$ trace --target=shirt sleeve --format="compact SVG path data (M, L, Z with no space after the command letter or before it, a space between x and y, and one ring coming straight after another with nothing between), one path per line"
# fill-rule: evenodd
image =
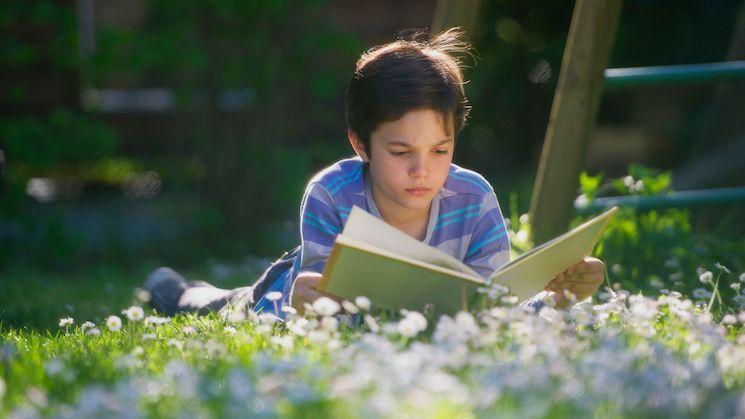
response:
M307 271L322 273L335 239L342 229L342 221L333 199L326 189L319 182L311 182L306 188L300 207L300 223L301 249L291 268L286 271L267 291L279 291L283 296L277 303L279 307L291 304L295 280L299 273ZM266 300L265 295L259 298L254 308L256 311L267 310L273 312L274 304ZM284 318L286 314L279 312L279 317Z
M481 275L487 278L510 261L510 246L509 237L501 210L493 191L485 196L481 211L482 215L472 235L464 262ZM544 290L520 304L533 308L537 313L544 304L543 299L546 294Z
M495 194L492 190L484 198L481 208L481 216L472 234L464 260L467 265L484 277L489 277L497 270L509 262L510 252L510 243L503 217Z
M321 273L329 256L336 237L342 230L342 220L331 195L320 183L311 183L308 187L301 203L300 230L302 246L299 269L303 271L311 271Z

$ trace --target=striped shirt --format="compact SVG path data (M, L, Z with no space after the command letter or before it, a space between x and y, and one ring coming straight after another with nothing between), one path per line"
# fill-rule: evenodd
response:
M509 262L510 244L500 207L493 189L487 181L476 172L451 164L445 184L432 201L426 235L423 242L447 253L462 261L485 278ZM300 212L301 251L293 266L271 286L270 291L280 291L284 295L280 303L289 305L293 283L298 274L305 271L322 272L336 237L341 232L352 207L357 206L378 217L382 217L372 197L370 177L367 173L367 165L358 157L339 161L315 175L307 186L302 200ZM262 297L256 303L254 310L270 309L274 305Z

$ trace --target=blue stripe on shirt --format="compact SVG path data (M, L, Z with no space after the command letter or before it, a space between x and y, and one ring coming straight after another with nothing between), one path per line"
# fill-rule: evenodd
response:
M484 185L483 184L483 183L471 178L466 175L454 173L450 173L450 176L457 179L470 183L477 186L480 189L485 192L489 192L490 190L489 188Z
M334 186L337 182L340 182L354 177L357 173L357 172L362 170L362 166L359 166L349 173L339 176L335 178L330 182L325 185L326 188L329 189Z
M445 213L442 214L438 216L438 222L442 220L451 216L459 214L475 208L480 208L482 204L473 204L463 208Z
M324 227L321 225L312 220L305 218L307 219L303 220L303 224L313 227L318 230L322 232L330 235L334 235L338 234L338 231L334 231Z
M332 232L332 234L337 234L341 231L336 226L325 221L313 213L309 211L306 211L306 217L311 220L321 225Z
M480 215L480 212L471 212L473 213L468 213L462 216L450 219L439 223L434 227L433 231L454 223L460 222L466 219L472 218Z
M361 167L357 169L351 174L349 178L347 178L332 188L329 188L329 192L330 194L334 194L340 190L343 186L358 179L360 177L361 177L363 171Z
M349 215L351 211L351 207L337 206L337 209L341 218L344 219L348 218Z
M506 235L507 231L504 227L504 224L499 224L501 225L496 226L489 231L483 237L488 237L474 244L467 252L466 257L470 257L474 255L480 248L501 238ZM502 230L497 234L490 237L489 236L497 232L498 230Z

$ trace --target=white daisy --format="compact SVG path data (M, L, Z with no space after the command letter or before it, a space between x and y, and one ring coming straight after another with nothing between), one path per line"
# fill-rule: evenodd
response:
M263 324L272 325L282 319L270 313L266 313L263 313L259 314L258 319L261 324Z
M342 301L342 307L344 311L350 314L356 314L359 312L359 308L354 304L349 301L346 300Z
M144 310L139 306L131 306L124 313L130 321L140 321L144 319Z
M161 325L169 322L172 320L168 317L149 316L145 318L145 324L150 324Z
M337 319L334 317L323 317L321 320L321 326L322 328L331 332L336 331L338 328L339 323Z
M728 325L733 325L737 323L738 322L738 318L734 315L732 314L728 314L724 316L722 320L722 323Z
M427 325L427 320L421 313L414 311L404 311L403 313L405 317L397 324L397 330L400 335L406 337L414 337L420 332L426 329Z
M717 268L718 269L725 272L725 273L730 274L731 272L727 267L718 262L716 262L715 265Z
M577 301L577 298L575 294L566 289L564 289L563 292L565 299L566 299L571 302L574 303Z
M294 307L286 305L281 308L281 311L289 315L295 315L297 314L297 310Z
M260 334L263 335L267 335L271 333L272 331L272 326L268 324L260 324L255 327L255 331Z
M59 327L66 327L71 325L74 323L74 319L70 317L66 317L59 320Z
M710 283L712 283L713 277L713 273L707 270L700 274L699 277L700 282L705 284Z
M500 297L501 304L509 305L509 306L517 304L519 300L518 296L512 295L509 295Z
M277 291L271 291L266 294L265 298L268 300L273 302L281 299L283 295L281 292Z
M380 330L380 327L378 323L374 317L368 314L365 314L363 318L368 327L370 328L371 332L376 333Z
M293 341L291 337L289 336L273 336L269 339L274 345L287 349L291 349L293 345Z
M314 301L312 305L315 312L321 316L332 316L338 313L341 307L337 302L327 297L321 297Z
M106 320L106 324L108 329L112 331L117 331L121 330L122 325L122 321L119 317L115 315L110 315Z
M355 298L355 305L360 309L364 311L369 311L371 304L371 303L370 299L364 296L359 296Z

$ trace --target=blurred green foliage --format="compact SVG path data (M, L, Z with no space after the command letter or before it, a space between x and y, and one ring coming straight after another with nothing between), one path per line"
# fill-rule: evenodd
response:
M737 214L738 208L723 209L725 214L714 228L701 230L694 227L697 218L711 217L710 209L695 213L690 209L641 210L620 207L598 242L593 255L604 261L610 286L653 297L664 292L676 291L709 304L717 314L738 313L745 305L745 296L741 295L740 283L745 277L745 237L732 230L732 215ZM628 169L631 174L618 178L606 178L601 174L593 177L583 172L580 181L582 195L591 199L599 195L651 195L664 194L670 191L670 173L638 165L633 165ZM530 221L527 213L517 217L517 197L511 197L510 238L514 258L531 249L534 245L530 241ZM701 281L701 274L711 271L712 281ZM573 227L586 221L588 216L574 218ZM718 217L722 210L718 209L713 216ZM713 294L715 287L720 298ZM721 304L721 300L735 303Z
M104 158L114 154L117 142L117 138L114 132L104 124L86 115L63 108L56 108L47 117L17 117L0 119L0 136L3 148L8 155L12 157L12 162L18 165L14 168L27 176L46 174L56 170L73 169L79 165Z
M9 161L0 214L22 228L25 241L2 241L0 262L11 262L22 252L28 259L41 261L53 268L73 262L81 240L62 226L60 209L47 218L27 213L26 183L31 176L74 176L88 184L118 186L129 175L147 169L159 170L167 187L199 188L204 203L199 215L200 235L193 242L210 241L209 249L200 244L202 251L239 255L247 251L272 253L287 245L287 231L277 232L278 224L287 219L295 219L301 194L310 173L327 163L330 155L342 155L347 145L326 134L343 132L343 89L360 45L354 38L327 25L321 8L323 1L284 1L260 2L195 0L176 4L166 1L148 2L146 21L138 28L97 27L95 54L82 58L78 55L75 6L51 1L32 2L12 1L0 5L0 24L4 30L2 47L4 71L13 82L2 101L15 111L0 120L0 145ZM146 86L168 87L175 95L178 113L189 125L182 160L168 156L123 157L117 150L117 136L93 113L82 114L77 108L79 86L135 88ZM23 73L59 78L73 94L48 98L54 106L46 111L33 87L36 79ZM241 93L243 101L225 105L221 96L228 88ZM117 249L117 242L106 245Z
M75 70L78 64L75 8L59 2L50 0L37 0L32 2L21 0L5 0L0 5L0 31L3 35L3 41L1 45L0 64L6 69L10 68L22 71L32 69L39 64L47 64L52 65L54 70ZM46 43L30 42L34 37L29 35L45 34L53 34ZM19 91L17 86L15 92Z
M0 97L6 111L0 120L0 148L5 151L9 166L10 178L21 183L30 176L44 176L56 171L72 171L79 165L113 155L117 144L117 135L92 115L85 115L76 109L78 89L77 82L79 62L77 44L75 8L55 1L34 1L11 0L0 3L0 31L3 35L0 44L0 62L7 86ZM39 76L53 78L53 83L66 84L51 91L38 90ZM3 200L20 198L15 193ZM11 192L18 188L14 185L10 185Z
M700 232L693 228L691 209L676 209L641 211L629 208L620 208L604 234L596 250L596 255L605 261L611 282L618 282L621 288L636 292L642 291L647 295L658 293L660 289L676 290L688 296L694 288L710 289L712 284L702 283L698 277L705 270L722 275L719 289L724 298L729 300L740 291L729 288L730 283L739 282L738 274L745 272L745 237L726 231L730 224L725 220L712 231ZM592 198L601 188L613 195L653 195L664 194L670 191L671 176L669 172L663 172L639 165L631 165L628 176L603 180L602 174L594 177L583 174L581 178L581 193ZM574 225L579 224L584 219L576 219Z
M535 169L548 122L552 100L559 76L562 56L575 1L501 0L481 2L479 19L472 40L480 58L466 74L470 81L466 86L466 93L473 106L471 120L460 137L455 157L466 166L475 168L489 179L498 179L494 185L499 193L500 183L511 185L535 174ZM737 11L743 0L717 0L709 2L681 0L673 10L667 2L645 0L625 1L608 67L648 66L722 61L726 55ZM699 131L700 122L711 94L711 90L701 89L696 95L686 96L691 90L678 97L693 98L677 104L686 116L665 131L676 144L667 156L651 156L662 161L668 167L687 157ZM634 119L633 92L620 91L604 94L598 117L598 124L617 125L642 122ZM528 208L529 194L521 194L520 208Z
M322 12L323 1L294 1L248 2L236 0L213 1L197 0L176 3L156 0L148 4L148 16L142 27L135 29L103 28L99 31L97 52L92 58L88 78L96 85L122 84L164 86L175 92L179 113L187 115L194 126L186 145L204 168L200 184L202 195L219 209L224 237L235 251L278 251L277 240L268 232L283 220L295 219L299 201L309 174L328 161L331 154L340 155L346 146L338 141L343 115L343 90L360 45L353 37L328 26ZM227 88L243 92L246 99L227 113L220 96ZM332 138L318 138L327 133L336 133Z
M0 240L0 265L7 266L22 253L34 261L42 261L52 266L71 260L79 248L80 236L64 230L60 211L53 211L46 216L28 212L27 181L32 177L76 175L81 165L89 165L115 154L118 140L117 135L94 115L82 113L77 107L79 57L77 51L77 31L74 5L51 1L34 1L10 0L0 3L0 67L6 88L1 90L0 102L5 110L0 118L0 149L4 150L7 166L0 187L0 220L13 220L20 233L8 240Z
M60 216L62 209L45 218L27 213L26 181L35 176L74 176L94 185L120 185L129 175L152 169L161 175L165 190L198 188L204 207L196 217L202 236L178 244L200 248L202 252L236 256L250 252L274 255L294 239L298 227L282 221L296 220L301 193L311 173L351 152L344 139L344 90L356 59L366 47L355 36L334 27L324 0L279 0L260 2L233 0L146 1L146 19L136 27L97 27L95 53L88 58L79 55L74 2L8 0L0 3L0 74L9 81L0 96L4 108L10 110L0 118L0 149L5 150L9 165L3 180L0 219L16 219L32 242L0 242L0 265L10 262L21 246L31 260L41 260L53 266L76 262L81 238L64 230ZM516 191L507 215L515 219L527 207L535 164L544 134L574 1L552 2L506 0L482 3L479 24L472 38L480 58L466 76L472 81L465 87L473 106L472 119L458 140L456 162L479 171L491 180L500 198ZM611 64L615 66L715 61L724 53L737 0L719 0L709 4L686 0L672 12L666 3L639 0L625 4ZM187 136L162 155L132 148L125 155L116 134L96 113L78 110L80 87L102 88L166 87L175 94L177 114ZM644 183L642 194L665 193L670 178L632 166L630 176ZM604 184L601 177L584 174L581 180L586 197L614 189L629 194L623 177ZM610 101L600 112L600 120L622 124L630 117L626 101ZM55 89L39 103L39 79L52 78ZM156 129L151 138L136 140L157 145L165 134ZM241 100L227 103L222 95L227 89L237 93ZM696 130L686 124L678 133L690 136ZM104 244L118 255L119 243Z

